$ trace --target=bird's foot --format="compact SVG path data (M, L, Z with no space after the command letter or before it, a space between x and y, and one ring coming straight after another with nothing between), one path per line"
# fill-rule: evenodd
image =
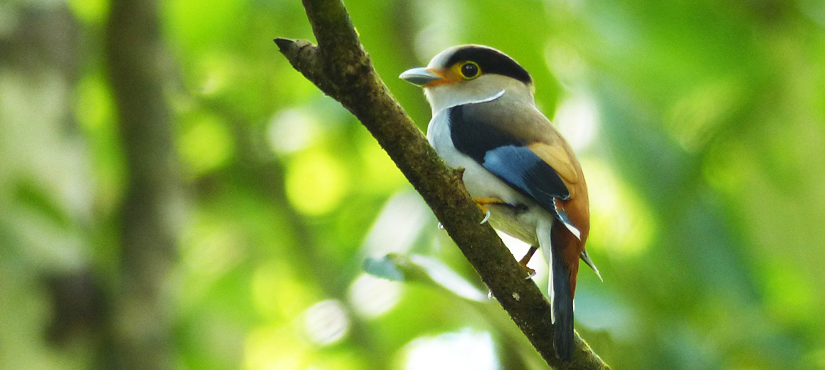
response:
M481 211L485 213L484 217L480 223L482 224L486 223L489 219L491 215L491 211L486 206L491 204L496 205L504 205L508 204L501 199L493 197L483 197L481 198L472 198Z
M534 269L530 268L525 265L521 265L525 273L525 280L528 280L532 278L536 275L536 271Z
M530 260L538 248L538 247L532 245L523 258L519 261L519 265L523 268L526 273L526 280L531 278L536 275L536 271L533 269L528 267L527 265Z

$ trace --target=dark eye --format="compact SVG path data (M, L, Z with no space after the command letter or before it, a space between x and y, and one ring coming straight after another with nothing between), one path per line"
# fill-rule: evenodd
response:
M472 62L467 62L461 66L461 73L465 78L470 79L474 78L478 76L480 72L478 65Z

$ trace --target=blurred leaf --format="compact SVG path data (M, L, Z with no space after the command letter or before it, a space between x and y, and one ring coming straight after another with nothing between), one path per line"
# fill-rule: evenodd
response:
M419 255L408 256L394 253L390 253L382 258L367 258L364 263L365 270L374 275L392 280L416 282L431 286L437 287L456 296L472 301L481 302L489 300L485 295L438 259Z
M405 281L407 276L390 255L387 255L381 258L368 257L364 260L363 267L366 272L375 276L378 277L394 281Z
M21 180L16 187L16 196L23 206L35 211L39 215L45 218L51 222L62 227L66 227L71 225L72 221L70 217L56 199L50 196L51 195L32 181Z

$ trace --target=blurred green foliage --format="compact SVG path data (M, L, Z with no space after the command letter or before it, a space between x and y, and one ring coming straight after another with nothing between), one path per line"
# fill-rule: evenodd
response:
M534 74L539 105L573 143L590 185L593 226L588 250L604 276L604 283L583 269L577 296L577 330L615 369L825 369L825 71L825 3L817 0L633 1L557 0L535 1L348 1L346 5L379 74L422 130L430 114L420 90L395 78L406 68L423 65L439 50L458 43L484 43L508 53ZM161 3L169 76L166 86L187 193L187 213L180 218L179 261L167 284L175 325L175 362L178 369L535 369L543 365L496 303L485 300L485 288L394 165L355 119L291 68L272 42L273 37L313 38L299 1L169 0ZM118 211L128 182L102 44L109 4L107 0L29 1L0 3L0 46L15 45L28 14L68 7L81 40L65 53L77 59L77 74L68 75L48 66L37 69L0 56L0 369L83 369L91 366L99 335L82 324L58 345L47 334L55 316L48 278L89 269L107 285L118 276ZM538 284L546 285L540 258L535 258ZM515 255L525 248L513 242Z

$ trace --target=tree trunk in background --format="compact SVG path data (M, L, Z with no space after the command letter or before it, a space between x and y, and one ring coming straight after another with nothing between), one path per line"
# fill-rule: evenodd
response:
M165 61L156 0L114 0L111 5L106 41L109 71L117 107L120 131L127 163L128 187L121 214L122 273L110 327L111 339L106 360L106 368L119 369L173 369L172 302L169 275L176 258L177 232L182 213L182 196L170 114L163 90L164 75L161 61Z

